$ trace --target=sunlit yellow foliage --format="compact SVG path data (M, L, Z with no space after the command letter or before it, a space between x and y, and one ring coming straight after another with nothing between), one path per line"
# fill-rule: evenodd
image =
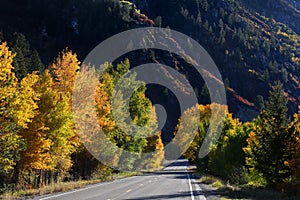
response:
M23 125L24 128L20 131L19 135L26 140L27 147L26 150L21 152L21 157L20 164L24 169L28 168L33 169L48 169L48 165L47 165L50 160L50 156L47 150L49 150L51 142L46 137L45 130L47 130L38 110L37 111L38 106L37 104L38 98L41 94L37 93L34 89L35 85L38 80L38 76L34 73L32 74L28 74L21 82L19 90L19 99L14 105L16 108L16 120L20 125L27 123L29 124ZM31 116L29 118L34 120L28 120L28 117L23 116Z
M284 37L289 38L289 35L285 32L280 31L282 30L278 30L277 33L277 35L282 35Z
M161 138L161 134L160 132L150 137L148 137L147 140L147 145L145 149L144 150L145 152L143 153L150 153L151 156L143 155L145 160L144 159L145 164L145 168L150 169L156 169L160 167L164 159L164 145ZM150 115L149 127L149 131L152 131L157 129L157 122L156 113L154 108L153 106L151 114Z
M112 128L115 124L109 117L111 114L111 105L110 96L108 92L107 91L109 87L110 89L110 85L112 82L112 80L108 73L106 73L105 75L104 73L102 80L99 84L97 88L95 101L96 105L96 109L98 118L98 121L102 129L108 129Z
M13 120L19 118L16 114L16 109L20 109L14 106L18 100L17 97L17 87L18 83L13 70L12 62L15 55L10 51L5 42L0 45L0 171L5 172L11 171L19 158L19 150L24 149L24 143L21 139L15 132L20 128L17 123ZM19 124L26 126L25 122ZM23 118L24 122L25 121L31 120Z
M180 134L185 137L177 137L175 141L176 144L181 147L186 147L187 145L188 140L189 142L191 137L194 137L194 139L190 145L189 145L187 150L183 154L188 158L192 160L196 159L198 155L198 152L201 146L201 144L207 132L210 121L211 113L211 106L210 104L208 105L197 105L190 109L186 111L183 115L184 116L177 121L179 121L174 134L175 136L180 127L183 132ZM191 123L198 124L198 131L197 131L193 133L190 132ZM196 118L195 112L200 112L200 119ZM192 116L190 117L185 117L187 116Z
M11 104L15 95L17 87L17 80L12 70L13 70L12 62L15 55L10 51L9 50L5 42L0 45L0 99L0 108L1 106L0 114L0 126L1 130L5 128L7 122L6 118L10 118L12 115L11 110L12 112Z
M33 86L34 86L38 79L38 77L35 73L27 75L25 78L22 79L19 88L18 86L17 97L15 101L14 101L12 105L14 108L13 113L15 122L20 126L24 128L27 128L27 123L31 122L31 119L35 116L37 107L39 106L35 103L38 99L38 95L34 90Z
M59 89L59 93L60 92L64 94L68 93L71 94L73 90L74 84L75 79L77 71L80 69L80 63L77 58L77 55L71 51L67 49L66 49L62 52L61 52L54 62L50 67L50 68L54 75L54 79L55 83L54 82L55 87Z

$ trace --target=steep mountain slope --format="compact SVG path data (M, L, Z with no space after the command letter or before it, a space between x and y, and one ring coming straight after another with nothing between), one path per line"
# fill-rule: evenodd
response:
M58 52L67 46L78 54L81 60L98 44L105 39L113 35L125 30L136 27L150 25L153 23L135 9L134 5L121 2L117 0L50 0L52 1L42 0L38 1L30 0L21 1L15 0L5 0L0 2L2 10L0 13L0 32L2 32L5 40L9 40L11 35L15 32L19 32L25 35L34 49L38 50L45 64L51 62Z
M300 21L300 1L298 0L275 0L277 1L271 0L260 1L258 0L240 0L246 5L251 8L255 11L264 15L270 18L273 18L279 22L281 22L287 25L291 28L297 33L300 34L300 29L299 25Z
M299 0L280 0L276 5L273 1L221 0L132 0L133 4L127 1L109 0L67 0L63 1L57 0L50 1L42 0L37 2L32 0L21 1L13 0L2 2L2 11L0 15L0 30L4 35L4 40L8 38L15 32L22 32L30 42L33 48L38 50L44 63L50 63L57 52L67 46L76 52L81 60L98 44L105 39L122 31L137 27L148 26L156 26L169 27L189 35L200 43L211 55L219 68L226 83L229 106L230 111L243 120L250 120L256 115L262 104L262 100L268 96L269 89L278 80L284 83L284 87L289 97L290 113L294 112L299 103L300 89L300 38L297 32L299 16ZM182 74L187 74L194 88L198 90L200 103L208 103L206 88L201 77L193 76L194 71L175 55L171 55L167 52L144 53L134 55L126 55L131 58L132 66L147 62L160 62L168 64L181 70ZM163 103L173 106L174 99Z
M237 0L214 0L210 1L204 0L167 0L162 2L157 0L144 0L137 3L139 9L164 27L168 26L173 29L178 30L196 39L211 55L217 64L228 87L228 97L230 110L243 120L249 120L254 117L261 104L262 99L268 97L268 91L273 84L277 81L283 82L286 91L289 98L290 111L294 112L299 102L300 88L299 80L300 68L300 37L294 31L284 24L278 22L259 13ZM197 85L198 91L203 91L202 87Z

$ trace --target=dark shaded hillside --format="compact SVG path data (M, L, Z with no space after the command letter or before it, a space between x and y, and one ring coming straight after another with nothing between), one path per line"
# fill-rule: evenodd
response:
M300 1L298 0L275 0L277 1L271 0L260 1L258 0L240 0L247 6L248 6L259 13L270 18L274 18L276 21L281 22L285 24L291 28L297 33L300 34L300 29L299 25L300 21Z
M139 26L149 25L150 22L138 17L139 13L136 12L133 5L127 4L123 4L116 0L98 0L94 1L90 0L55 0L51 1L43 0L39 1L29 0L22 1L14 0L5 0L0 2L2 10L0 14L0 32L3 33L6 40L15 32L19 32L25 35L34 49L38 50L45 64L48 64L57 54L57 52L68 46L79 55L81 60L98 44L105 39L115 34L125 30Z
M139 9L164 27L168 26L173 29L178 30L194 38L208 50L218 66L228 87L228 92L229 106L230 110L243 120L247 120L251 119L259 108L260 102L268 95L268 91L273 84L277 81L282 81L289 96L289 104L292 112L294 112L299 102L298 97L300 93L299 86L299 82L300 66L299 62L300 50L299 36L291 29L287 26L272 19L255 12L251 7L247 7L239 1L229 0L215 0L211 1L201 0L185 0L181 1L173 0L167 0L162 2L157 0L148 1L144 0L137 3Z
M15 32L23 33L29 41L33 49L37 49L42 59L43 63L47 65L59 51L67 46L78 54L81 61L95 46L105 39L119 32L133 28L153 25L172 28L188 35L196 40L210 53L220 70L226 83L230 111L243 120L251 120L258 112L263 100L267 97L270 87L278 80L282 82L289 97L290 112L294 113L299 102L300 88L300 37L289 26L293 28L291 24L286 25L269 18L274 15L275 19L281 21L275 17L277 11L283 16L293 16L286 19L287 23L294 23L297 29L298 10L283 0L277 4L273 14L263 10L270 11L273 4L268 1L262 3L237 0L166 0L162 1L156 0L145 0L137 1L133 0L134 4L127 1L107 0L84 0L48 1L44 0L38 1L29 0L23 1L11 0L13 1L3 1L1 5L3 11L0 14L0 32L3 32L5 40L10 40L11 35ZM185 63L175 56L164 52L153 53L147 52L140 56L130 56L133 66L146 62L162 62L180 69L191 78L192 86L198 90L200 102L204 104L208 102L206 89L201 78L193 78L191 70L184 67ZM163 102L167 104L171 102Z

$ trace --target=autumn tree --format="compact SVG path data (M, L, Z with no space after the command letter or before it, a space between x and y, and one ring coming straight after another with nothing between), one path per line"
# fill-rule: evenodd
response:
M69 93L67 94L71 94L73 90L76 74L80 67L80 63L77 58L77 55L71 51L67 48L61 52L50 67L52 73L54 77L54 86L58 89L60 93L64 94Z
M16 113L14 105L16 102L17 80L12 70L13 70L12 62L15 55L8 48L6 43L2 43L0 46L0 107L1 105L0 114L0 162L0 172L8 172L13 169L14 166L19 159L19 150L24 149L25 145L24 141L16 133L19 129L16 120ZM20 122L21 124L26 125Z
M190 129L186 128L184 133L186 136L175 140L181 147L188 139L187 137L195 136L192 142L184 153L183 155L195 164L200 171L204 171L209 170L210 173L231 181L234 182L242 181L244 161L244 154L243 149L246 145L246 140L247 134L242 123L237 119L233 119L232 114L230 114L226 107L226 113L224 122L218 142L212 146L210 153L205 157L201 159L199 157L199 152L205 137L207 137L209 127L213 122L211 118L212 114L212 106L221 106L216 104L210 104L206 105L198 105L185 112L191 112L197 108L200 112L200 119L195 119L190 117L186 119L180 119L177 129L178 127L189 127L191 123L198 123L198 128L194 135L189 133Z
M101 128L106 130L112 128L115 124L112 119L111 112L111 98L113 87L113 81L111 75L108 73L104 73L97 88L95 101L96 103L96 109L99 123L101 127Z
M246 141L248 132L247 133L246 128L238 119L234 119L230 113L227 113L225 119L223 128L219 139L217 143L207 157L209 158L208 168L210 172L234 183L246 183L244 165L245 167L245 154L243 148L247 145Z
M38 109L32 121L27 128L22 130L20 133L21 137L26 139L28 146L22 154L20 164L22 170L30 170L35 172L39 178L34 184L50 183L54 181L59 181L63 179L72 165L71 154L75 151L75 147L78 142L75 136L71 107L71 100L70 100L76 73L79 63L75 55L70 51L64 50L51 66L52 73L54 74L54 81L51 76L48 70L47 70L38 77L34 86L34 90L39 96L39 100L37 101ZM43 180L43 176L47 176L47 180Z
M120 156L120 160L118 165L121 169L128 170L134 169L140 158L144 148L147 146L147 142L145 138L145 133L144 133L136 127L127 124L127 120L131 119L136 126L145 126L149 120L150 108L150 103L149 99L145 97L144 93L146 89L145 84L139 85L139 83L136 79L136 75L134 74L127 76L123 76L129 71L130 65L128 58L125 61L118 64L115 69L111 68L110 73L112 76L112 80L114 80L114 88L112 96L113 97L112 102L112 120L118 122L111 132L111 138L117 146L123 150ZM131 88L135 88L138 87L131 96L126 96L127 91ZM129 116L126 115L126 98L129 98L129 106L127 112L131 115ZM132 156L127 156L129 151Z
M19 83L14 74L12 64L14 55L8 48L4 42L0 46L0 71L1 75L0 82L1 93L0 102L1 106L0 117L0 133L1 131L0 140L1 145L0 148L0 167L2 172L7 172L15 167L19 160L20 151L25 149L27 141L18 133L24 129L28 128L28 125L32 120L36 113L38 96L33 90L33 86L37 80L37 76L35 74L29 75ZM18 167L16 167L15 175L18 176Z
M50 153L51 161L50 163L52 167L54 173L57 173L56 181L61 181L68 175L68 171L72 165L71 154L75 152L76 148L79 144L78 139L75 133L74 128L72 112L69 105L70 99L67 97L56 101L53 110L50 111L48 116L46 126L50 128L47 132L47 138L51 139Z
M45 170L49 169L48 164L50 160L49 150L51 141L46 138L45 130L47 129L42 118L38 108L39 104L39 98L41 94L34 89L39 78L37 74L33 73L34 74L29 74L24 78L22 80L20 84L19 93L20 98L22 98L22 102L32 99L31 104L36 106L34 107L28 107L28 109L32 109L34 111L34 115L31 121L29 121L26 127L20 130L18 134L26 141L26 149L20 152L21 158L18 164L15 168L15 177L19 182L20 174L19 176L20 171L32 172L32 170ZM35 99L29 98L31 96L35 96ZM19 111L23 111L24 113L24 109L20 109ZM30 178L27 179L30 180Z
M114 68L111 64L106 63L107 71L100 77L100 83L98 86L96 96L96 107L99 123L102 128L111 141L119 148L122 149L119 156L119 167L128 170L132 169L135 167L141 167L141 165L147 165L147 167L157 167L162 161L162 151L163 147L160 135L159 133L154 134L153 137L146 138L146 134L138 128L139 127L143 127L150 131L145 132L149 132L155 130L156 119L152 109L152 105L149 99L145 95L146 85L136 80L136 75L134 74L127 76L126 74L130 67L129 59L126 59ZM126 91L137 87L137 88L129 98L129 110L130 116L126 116L124 114L126 96L120 90ZM143 152L150 152L157 151L155 155L153 155L157 160L146 157L142 158L150 163L141 164L139 161ZM126 121L122 120L127 117L130 117L133 122L137 127L134 127L127 125ZM130 159L126 156L128 152L132 153ZM122 88L116 88L116 85L120 86Z
M196 112L195 110L198 109L200 112L200 120L195 117L184 117L180 118L174 134L176 135L179 128L180 127L185 131L181 134L186 136L185 137L181 137L175 140L175 143L179 146L186 146L182 144L185 144L189 139L189 137L194 137L193 141L192 142L184 153L183 155L191 161L197 164L198 164L199 160L198 154L202 143L209 126L209 119L211 115L211 109L210 105L202 106L204 105L198 105L184 112L183 116L188 116L190 112L191 113ZM190 127L189 123L197 123L198 125L198 130L194 133L190 133L190 131L188 127Z
M56 171L60 173L61 177L63 177L71 166L71 155L75 150L75 146L81 145L75 132L72 113L72 105L71 101L76 75L80 67L80 63L77 58L77 55L67 48L61 52L50 67L50 71L53 76L53 83L51 79L51 86L55 91L58 95L55 102L55 106L49 114L50 119L48 120L49 124L48 123L49 128L48 137L52 140L53 144L50 149L51 155L53 162L52 164Z
M143 153L150 153L151 157L146 154L143 154L142 158L144 163L143 166L144 169L151 169L149 170L157 169L160 167L164 159L164 145L161 138L161 133L157 133L156 135L147 138L147 145L144 149Z
M73 121L72 112L70 108L70 98L67 94L63 95L59 94L59 89L55 89L55 84L49 72L45 70L45 73L41 77L39 81L39 89L42 94L41 98L40 107L40 111L44 114L45 118L45 126L49 128L46 131L46 136L51 142L50 150L50 154L51 160L50 165L54 172L60 173L58 179L62 179L71 166L71 154L74 152L78 142L75 136Z
M53 80L48 70L47 70L39 76L34 77L36 80L34 86L34 91L39 95L39 99L37 101L38 108L33 119L28 125L28 127L20 131L20 135L27 140L27 149L21 153L20 167L22 171L28 171L39 177L37 182L33 183L34 185L39 184L62 180L66 175L71 166L71 155L75 149L75 141L73 141L75 134L73 128L72 115L69 104L70 100L66 95L61 95L54 86ZM33 79L31 74L28 78L23 80L25 82L30 82L29 78ZM46 175L46 171L48 174L48 179L42 180L42 177Z
M149 169L151 170L160 168L162 163L164 159L164 145L162 141L161 134L161 132L156 132L157 128L158 130L158 125L156 113L154 106L153 108L151 103L147 109L151 110L149 111L151 112L147 114L148 120L142 122L146 123L144 127L148 129L144 131L153 134L146 138L147 143L145 148L143 149L142 160L141 168L145 169ZM146 98L145 95L144 98Z

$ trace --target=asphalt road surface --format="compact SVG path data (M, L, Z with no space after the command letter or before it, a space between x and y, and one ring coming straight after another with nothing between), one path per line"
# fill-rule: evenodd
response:
M116 200L135 200L170 199L195 199L206 200L205 196L202 194L201 189L193 180L187 169L189 166L187 160L179 160L160 171L153 173L136 176L93 185L80 189L62 193L58 193L34 198L34 199L45 200Z

